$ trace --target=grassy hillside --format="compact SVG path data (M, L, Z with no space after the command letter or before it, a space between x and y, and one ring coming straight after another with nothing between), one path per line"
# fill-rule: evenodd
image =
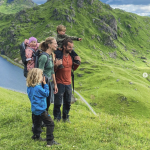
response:
M55 122L55 128L54 132L55 140L62 144L58 146L54 146L50 149L57 150L59 149L68 150L115 150L130 150L128 149L136 150L141 149L145 150L150 149L150 144L149 146L150 138L149 134L150 130L150 119L145 120L144 118L136 119L132 117L117 115L110 115L102 112L95 117L82 102L78 100L76 103L71 106L70 117L71 123ZM0 129L0 149L5 149L9 150L16 149L23 149L25 150L30 149L34 150L41 149L49 149L45 147L46 142L36 142L30 139L32 135L31 128L32 124L31 119L31 115L30 104L29 100L26 95L8 90L0 88L0 108L1 112L0 119L1 124ZM51 104L49 113L52 115L52 110L53 106ZM44 131L41 136L45 139L45 127Z
M0 0L0 13L9 14L13 14L18 12L22 10L27 8L31 8L35 6L37 6L37 4L36 4L31 0Z
M19 44L26 38L33 36L37 38L39 42L50 36L56 36L56 26L62 23L67 27L67 35L75 35L84 39L80 42L75 41L75 51L82 57L82 64L75 74L75 88L93 107L97 113L106 113L110 115L119 115L137 118L142 118L149 119L150 109L150 105L149 100L150 94L150 77L144 79L142 75L145 71L150 74L149 68L150 64L149 57L150 59L150 48L149 41L150 35L149 31L150 27L150 17L143 17L117 9L113 9L108 5L96 0L92 4L92 0L85 0L84 2L80 0L72 0L74 1L66 0L65 1L59 0L50 0L42 5L21 11L16 14L4 15L6 14L0 14L0 51L4 53L9 57L13 59L16 58L20 58L19 49Z

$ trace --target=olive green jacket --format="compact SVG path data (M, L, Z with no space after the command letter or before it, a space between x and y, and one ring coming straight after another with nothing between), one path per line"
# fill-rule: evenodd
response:
M79 38L75 36L69 36L66 34L63 35L57 34L56 40L59 48L62 48L63 41L67 38L70 38L72 40L77 40L78 42Z

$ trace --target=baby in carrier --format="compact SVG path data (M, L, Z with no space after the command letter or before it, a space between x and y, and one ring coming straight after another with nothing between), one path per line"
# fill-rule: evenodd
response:
M27 69L28 71L33 68L35 67L35 61L34 54L37 50L39 45L39 43L37 43L37 39L34 37L30 37L29 40L28 44L26 43L27 44L27 48L25 49L25 53L27 64Z
M62 45L64 40L68 38L72 39L70 40L75 40L80 41L83 39L73 36L67 36L69 35L65 34L66 30L66 27L63 25L59 25L58 27L57 25L57 36L56 40L58 45L58 50L62 50ZM70 54L72 58L75 58L73 57L78 56L74 50L72 50L71 54ZM80 62L77 60L75 60L73 59L73 63L78 64L76 65L80 65ZM63 65L59 65L58 68L60 69L65 67ZM56 55L57 60L58 59L62 59L63 58L59 58L59 55Z

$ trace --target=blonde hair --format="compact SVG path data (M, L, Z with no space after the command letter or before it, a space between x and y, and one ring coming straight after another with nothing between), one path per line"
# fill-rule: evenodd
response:
M52 41L56 39L53 37L49 37L44 40L46 41L42 41L39 46L40 49L45 52L49 47L48 48L48 44L52 44L54 42ZM53 51L52 53L53 63L55 61L55 57Z
M30 70L29 71L27 77L26 84L29 88L30 86L33 87L40 83L41 83L41 74L43 74L43 70L42 70L38 68L34 68Z
M66 27L63 25L58 25L57 28L57 34L58 32L59 31L66 31Z

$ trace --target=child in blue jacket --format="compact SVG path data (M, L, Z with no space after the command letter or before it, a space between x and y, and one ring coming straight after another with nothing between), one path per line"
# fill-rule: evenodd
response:
M27 91L29 99L30 99L31 105L32 116L34 128L33 129L33 134L32 139L37 140L43 141L45 140L40 137L41 131L41 122L43 121L47 128L46 133L47 148L54 144L59 144L53 140L54 138L53 134L54 128L54 123L52 119L46 110L47 107L46 98L49 94L49 88L47 84L46 85L45 77L43 77L43 72L42 70L37 68L33 68L28 72L27 79ZM44 87L42 87L42 82L44 85Z

